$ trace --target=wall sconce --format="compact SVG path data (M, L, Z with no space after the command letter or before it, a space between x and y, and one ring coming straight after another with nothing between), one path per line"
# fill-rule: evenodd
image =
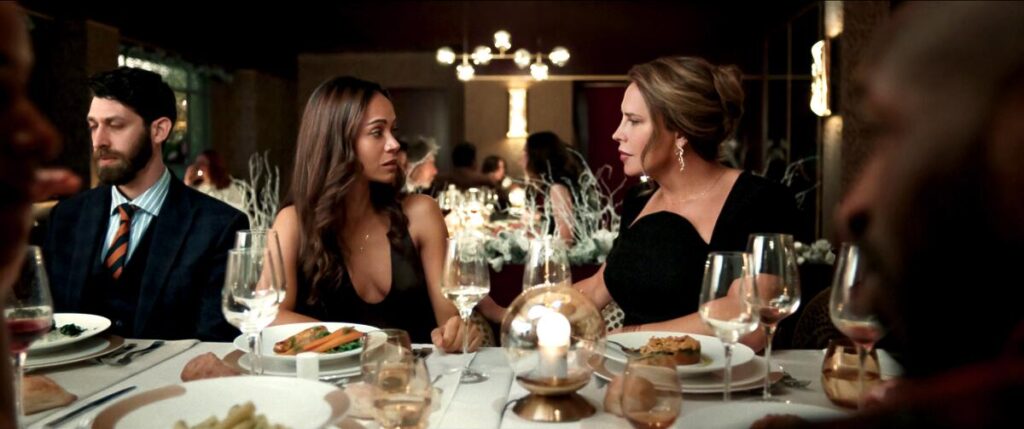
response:
M816 43L811 47L812 63L811 72L812 76L810 106L811 111L821 117L830 116L831 112L829 100L830 42L826 39Z
M843 1L824 1L824 24L825 36L830 39L837 37L843 32L844 23L843 18Z
M528 138L527 127L527 118L526 114L527 102L527 88L508 88L509 98L509 126L506 137L511 139Z

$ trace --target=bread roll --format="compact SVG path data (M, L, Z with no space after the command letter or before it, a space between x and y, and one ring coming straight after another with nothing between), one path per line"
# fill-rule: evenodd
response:
M24 377L22 385L23 399L23 405L26 415L30 415L42 411L54 408L65 406L77 400L77 396L69 393L63 388L48 377L40 375L31 375Z

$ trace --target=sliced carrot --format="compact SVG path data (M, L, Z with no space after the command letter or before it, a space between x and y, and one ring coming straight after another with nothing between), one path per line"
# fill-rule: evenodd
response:
M303 346L301 351L305 352L308 351L312 351L317 348L321 345L336 338L349 332L353 331L353 328L345 327L339 329L332 333L328 335L318 339Z
M343 344L357 340L362 336L361 332L354 330L350 332L334 339L321 345L312 351L319 353L323 353L328 351Z

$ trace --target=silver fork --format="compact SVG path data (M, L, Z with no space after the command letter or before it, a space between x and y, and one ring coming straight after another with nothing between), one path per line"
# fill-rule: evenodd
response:
M111 365L118 366L125 366L131 363L136 358L152 351L164 345L166 343L162 340L155 340L152 344L145 348L129 352L122 357L111 363Z
M126 353L134 349L139 345L136 343L129 343L109 354L96 358L95 360L100 363L109 364Z

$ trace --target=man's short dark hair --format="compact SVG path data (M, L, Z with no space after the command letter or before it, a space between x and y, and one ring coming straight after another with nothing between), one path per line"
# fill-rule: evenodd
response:
M485 158L482 164L481 169L482 174L489 174L499 169L499 163L503 163L505 161L500 156L492 155Z
M476 160L476 147L471 143L467 142L463 142L456 145L452 150L452 162L454 167L472 167Z
M168 117L173 125L177 118L177 104L173 90L163 80L159 74L141 69L125 67L121 67L114 70L98 73L89 78L89 87L94 97L113 100L122 104L136 112L143 120L147 128L154 121L162 117Z

